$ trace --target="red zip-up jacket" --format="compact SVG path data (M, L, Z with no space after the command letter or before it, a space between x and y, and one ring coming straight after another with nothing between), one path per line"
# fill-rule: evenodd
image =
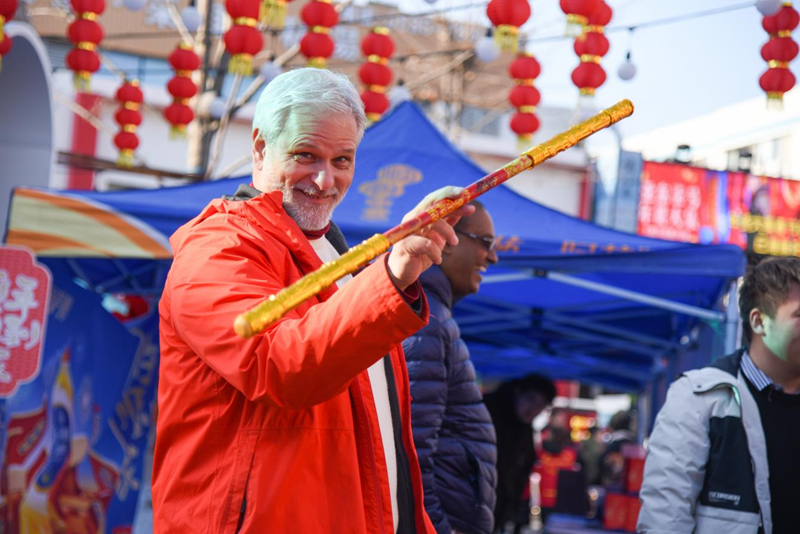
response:
M414 529L418 534L435 532L424 510L422 483L410 425L410 399L407 373L400 342L426 324L429 310L423 295L422 312L418 317L391 281L384 261L378 260L338 291L333 287L307 302L262 333L248 340L239 339L232 330L233 318L322 265L309 242L282 207L282 193L274 191L246 201L215 200L170 238L175 257L160 304L161 361L158 394L158 416L152 487L155 533L392 533L393 527L387 468L367 368L389 353L394 376L402 430L402 446L407 454L413 493Z

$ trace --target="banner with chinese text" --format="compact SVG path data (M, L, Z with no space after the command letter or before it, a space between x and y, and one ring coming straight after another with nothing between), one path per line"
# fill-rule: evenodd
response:
M755 176L742 172L714 171L680 164L645 162L642 174L638 221L638 233L644 236L695 243L731 243L757 254L800 256L800 181Z
M127 534L132 530L151 421L158 356L154 328L157 318L152 312L138 319L136 324L122 324L101 307L101 297L76 285L70 272L60 263L48 264L53 278L41 364L37 374L8 398L0 401L0 446L3 452L0 479L0 532L13 534L57 532Z

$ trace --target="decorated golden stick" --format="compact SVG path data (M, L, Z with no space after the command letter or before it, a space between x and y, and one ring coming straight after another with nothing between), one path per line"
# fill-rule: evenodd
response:
M545 142L526 151L516 159L465 188L458 197L440 200L425 212L381 234L377 234L351 249L336 260L326 263L316 271L306 275L290 286L273 295L249 311L237 317L234 323L234 330L240 337L247 338L260 332L306 300L318 294L344 276L354 272L401 240L440 219L445 218L467 203L514 176L538 165L571 147L600 130L606 128L631 115L634 109L630 100L622 100L613 106L578 124Z

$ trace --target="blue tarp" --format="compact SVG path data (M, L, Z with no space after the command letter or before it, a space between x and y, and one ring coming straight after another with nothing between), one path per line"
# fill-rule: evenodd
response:
M656 240L609 230L548 209L501 186L481 197L494 219L500 242L500 265L491 269L479 294L465 299L457 308L457 316L478 370L486 377L508 377L532 371L607 385L629 391L640 391L664 370L664 358L674 357L699 319L550 279L549 274L562 273L609 286L708 309L714 308L733 280L743 273L746 261L741 250L733 246L701 246ZM486 174L437 131L416 105L406 102L368 130L357 152L357 168L353 186L333 216L352 244L392 227L428 193L445 185L466 185ZM233 192L239 184L250 180L246 177L167 189L105 193L68 193L94 200L134 216L166 235L194 216L212 199ZM162 283L165 262L92 260L83 259L70 262L94 285L110 290L138 285L140 289ZM161 265L155 274L148 266Z

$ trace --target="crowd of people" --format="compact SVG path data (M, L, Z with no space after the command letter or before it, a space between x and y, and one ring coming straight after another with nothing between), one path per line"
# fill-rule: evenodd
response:
M457 301L478 291L485 271L497 261L492 215L477 201L401 241L355 276L346 276L251 339L238 338L231 327L234 317L346 251L347 243L331 216L353 181L356 150L367 122L358 93L346 77L319 69L296 69L274 79L259 97L252 126L253 181L228 197L215 200L171 238L175 258L160 304L161 358L152 490L156 532L282 532L491 534L527 524L528 505L525 494L531 472L542 472L542 507L553 507L555 496L545 482L549 467L580 472L584 482L612 485L620 479L620 447L635 440L635 416L625 411L613 417L607 433L594 429L582 444L573 444L564 412L554 410L537 451L532 423L552 402L557 391L549 379L533 375L507 382L484 396L452 312ZM780 282L772 293L759 281L741 310L751 324L752 350L677 381L656 424L647 471L641 527L642 532L718 532L729 518L762 525L764 534L781 534L797 522L785 514L797 470L792 459L779 476L766 477L762 466L772 466L797 443L797 431L778 424L794 412L800 381L792 345L800 298L800 273L776 267ZM439 200L459 197L462 189L448 186L427 196L404 220L430 209ZM736 371L749 365L764 371L774 381L760 388ZM746 444L761 457L754 461L754 474L725 467L747 458ZM748 418L735 411L734 391L742 392ZM761 414L765 432L753 432L753 414ZM746 494L729 488L733 482L746 486ZM708 457L720 462L706 469Z

